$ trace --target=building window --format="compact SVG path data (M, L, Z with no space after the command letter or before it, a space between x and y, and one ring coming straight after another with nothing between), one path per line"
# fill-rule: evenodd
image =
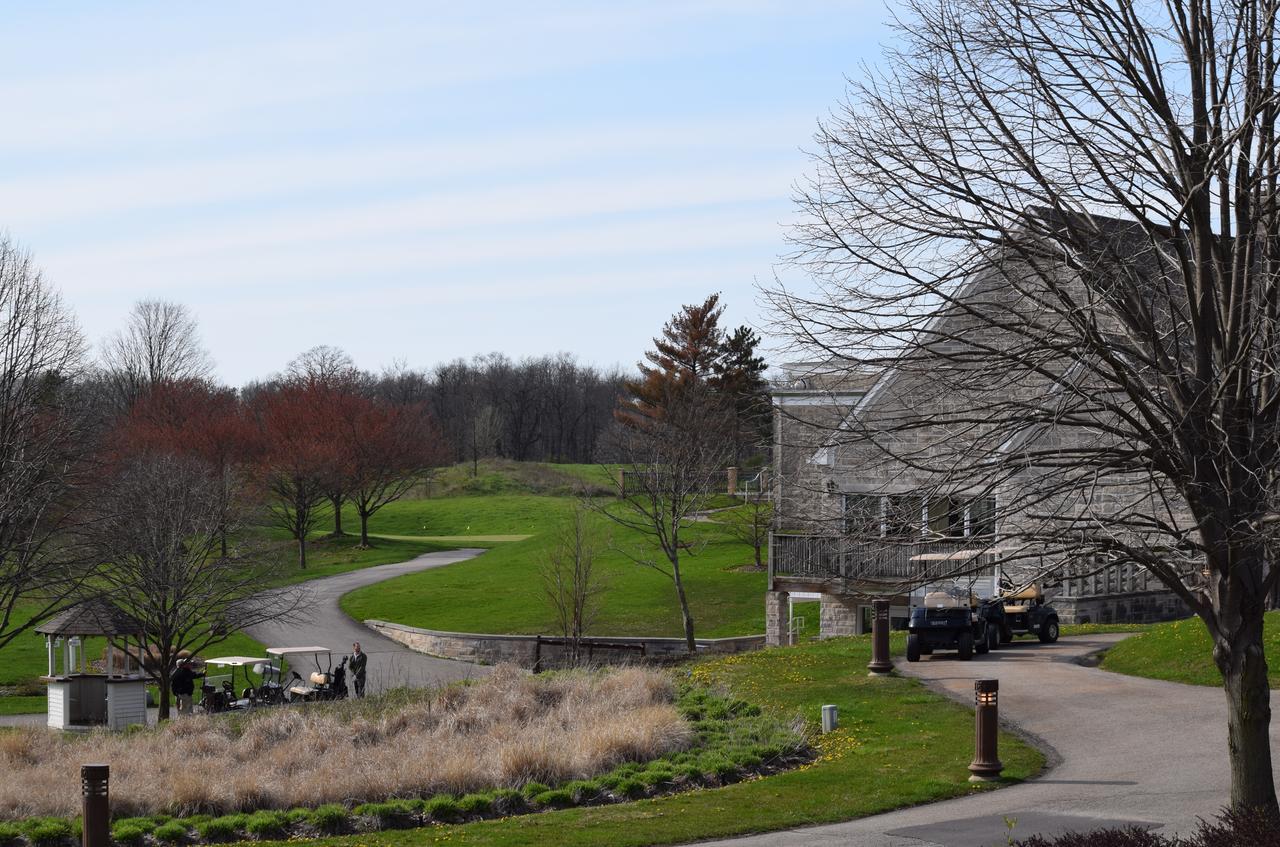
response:
M895 539L989 537L996 533L996 506L994 497L966 498L950 496L926 499L916 494L893 494L884 496L867 494L844 494L843 499L843 533L860 537L882 537Z
M893 538L914 538L920 536L922 501L919 496L913 495L893 494L883 498L884 509L883 536Z
M968 502L968 536L993 536L996 532L996 505L994 497L979 497Z
M881 499L878 495L855 494L845 494L844 498L843 529L844 534L862 537L879 537L881 533Z

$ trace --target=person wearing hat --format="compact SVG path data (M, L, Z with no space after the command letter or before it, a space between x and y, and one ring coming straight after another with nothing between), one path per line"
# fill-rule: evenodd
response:
M170 689L175 697L179 714L193 714L193 698L195 681L198 676L190 659L182 659L170 679Z

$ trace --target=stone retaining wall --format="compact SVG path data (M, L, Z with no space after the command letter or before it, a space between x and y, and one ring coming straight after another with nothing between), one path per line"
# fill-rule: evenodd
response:
M565 662L567 651L561 639L544 636L463 633L430 630L377 620L365 620L364 624L375 631L418 652L440 657L487 664L510 662L526 668L537 666L542 669L559 666ZM658 662L682 657L686 652L684 639L648 637L589 637L582 641L583 658L592 663ZM765 635L755 635L720 639L697 639L699 653L732 654L764 648Z

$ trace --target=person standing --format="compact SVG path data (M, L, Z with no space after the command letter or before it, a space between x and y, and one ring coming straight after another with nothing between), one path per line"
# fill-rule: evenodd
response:
M170 688L176 700L178 714L184 714L189 715L193 713L193 698L195 681L197 677L192 661L188 659L183 659L170 678Z
M349 663L349 669L353 677L355 697L360 698L364 697L366 684L367 655L362 652L360 642L355 642L352 646L353 651Z

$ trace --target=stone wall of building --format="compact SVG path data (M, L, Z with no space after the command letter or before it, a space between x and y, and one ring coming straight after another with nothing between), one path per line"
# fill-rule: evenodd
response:
M789 631L789 593L784 591L770 591L765 592L765 621L766 625L765 646L782 646L788 643Z
M823 593L821 597L820 610L820 638L827 638L856 635L858 627L857 615L859 602L864 605L868 602L865 598Z

